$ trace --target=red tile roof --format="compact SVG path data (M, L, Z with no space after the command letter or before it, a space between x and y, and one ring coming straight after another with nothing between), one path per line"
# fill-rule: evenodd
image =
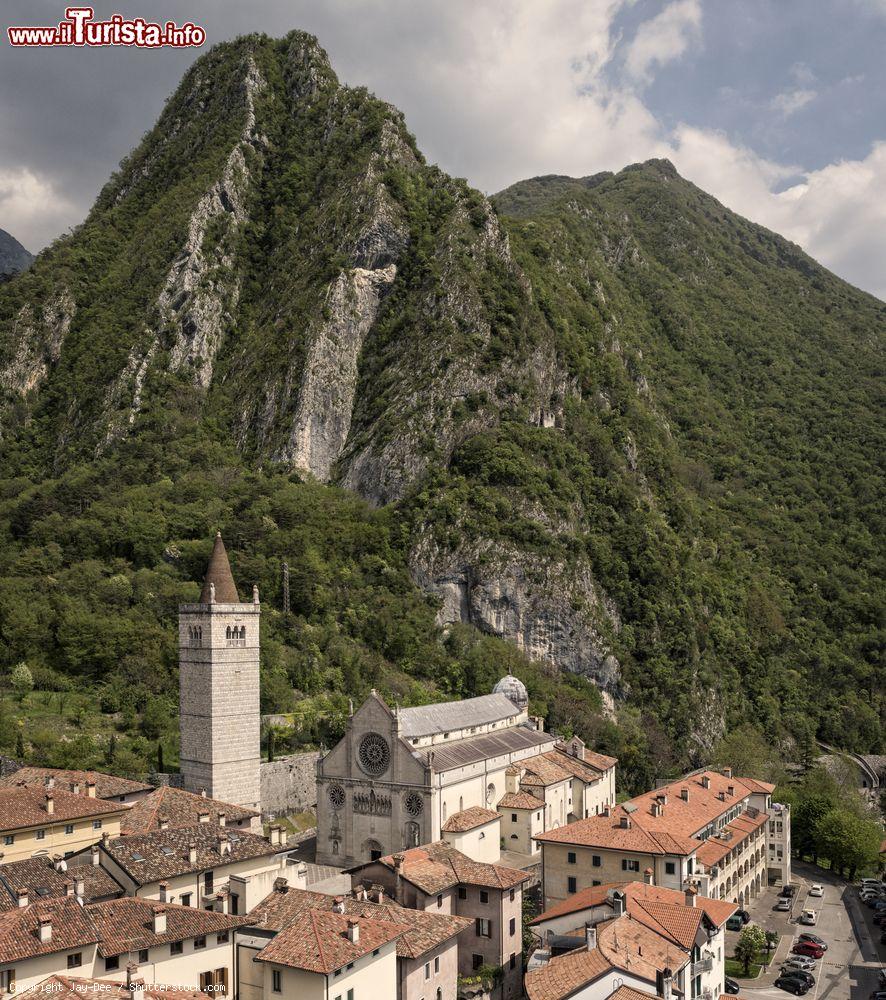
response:
M621 806L616 806L609 817L604 815L585 818L538 835L534 839L541 843L560 843L654 855L690 855L699 847L699 841L683 836L674 836L666 831L654 832L646 829L645 816L641 819L636 812L630 813ZM621 826L622 817L628 817L630 827Z
M94 922L100 936L99 953L103 958L160 945L232 930L246 923L246 916L231 916L218 912L133 897L126 897L89 905L86 910ZM165 912L166 928L163 932L154 932L154 919L157 912Z
M18 893L23 890L28 893L29 903L48 898L60 898L68 895L68 889L78 878L83 880L83 894L86 901L117 895L123 895L124 890L103 867L92 865L88 857L85 861L68 860L60 863L65 867L60 871L51 857L46 855L0 865L0 910L11 909L18 906Z
M0 913L0 960L5 964L94 944L98 941L98 933L93 922L75 897L66 897L34 903L26 907L18 907ZM42 942L39 937L39 921L47 918L51 924L51 935L48 941Z
M409 929L407 923L400 924L310 909L279 933L256 957L255 961L268 962L321 974L329 974L397 939ZM357 941L351 941L348 933L350 924L356 924L358 931Z
M91 817L121 815L129 806L62 790L55 788L48 792L42 788L18 786L0 789L0 830L7 831L40 827ZM52 813L48 812L48 795L52 800Z
M133 804L121 823L121 834L126 835L151 833L159 829L162 817L168 822L168 828L180 829L198 825L201 814L209 814L209 823L217 826L221 815L225 816L226 823L233 823L259 816L257 812L234 804L222 802L170 786L162 786Z
M544 807L545 803L540 799L528 792L520 792L516 793L506 793L498 803L499 809L517 809L536 810Z
M474 806L451 815L442 828L443 832L466 832L499 820L500 816L497 812L478 806Z
M125 795L153 790L153 786L147 783L96 771L64 769L30 766L24 766L0 779L0 787L14 787L20 784L45 787L48 781L53 780L55 789L71 792L74 786L79 787L79 794L87 795L87 783L95 783L95 797L102 799L114 799Z
M584 947L549 960L545 965L527 972L524 980L525 992L530 1000L561 1000L570 996L581 987L599 978L611 970L611 964L597 948L589 951Z

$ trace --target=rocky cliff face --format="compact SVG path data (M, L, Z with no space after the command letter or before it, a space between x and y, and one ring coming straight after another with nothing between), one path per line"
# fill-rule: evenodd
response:
M34 258L14 237L4 230L0 229L0 282L8 280L16 274L26 270L31 264Z
M709 747L749 671L795 661L801 644L783 623L826 618L819 603L832 590L810 567L798 574L798 524L848 579L876 545L863 545L873 518L867 490L858 490L858 509L827 486L835 462L844 483L869 464L873 345L881 343L883 307L824 273L799 250L730 213L658 161L574 181L556 176L521 183L490 200L425 162L398 111L360 89L341 86L315 39L298 32L279 40L254 35L217 47L193 65L156 126L108 183L82 226L0 290L0 423L10 461L27 475L99 457L112 462L126 447L172 451L180 434L200 430L225 455L257 470L280 467L355 492L375 506L393 505L415 580L439 600L439 623L469 622L539 658L593 680L609 697L630 697L668 718L706 720L695 735ZM796 471L777 444L803 428L804 489L816 501L801 505L783 496ZM858 542L851 567L833 543L835 510ZM826 663L833 636L808 641ZM775 682L760 693L761 706L782 699Z

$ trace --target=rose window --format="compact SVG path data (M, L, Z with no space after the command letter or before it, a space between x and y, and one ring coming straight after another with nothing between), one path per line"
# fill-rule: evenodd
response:
M345 792L343 786L335 784L329 788L329 798L331 803L334 808L339 809L344 805L345 799Z
M407 813L412 816L417 816L421 814L423 810L423 800L420 794L411 791L405 798L405 808Z
M390 749L385 739L377 733L368 733L361 739L358 750L358 762L363 771L371 776L379 776L387 770L390 762Z

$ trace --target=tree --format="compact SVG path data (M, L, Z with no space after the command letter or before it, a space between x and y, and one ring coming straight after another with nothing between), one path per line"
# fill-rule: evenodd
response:
M158 774L165 774L163 743L158 740L157 747L157 757L156 761L157 771Z
M877 867L881 835L879 825L876 821L835 807L819 820L816 829L816 836L821 852L830 858L833 866L841 874L848 867L850 881L854 879L857 870Z
M20 703L23 703L26 696L33 690L34 684L32 672L26 663L22 661L15 666L11 673L11 684L17 695Z
M749 924L743 928L735 947L735 958L742 962L745 976L749 975L751 962L755 960L760 952L766 945L766 938L764 932L758 925Z

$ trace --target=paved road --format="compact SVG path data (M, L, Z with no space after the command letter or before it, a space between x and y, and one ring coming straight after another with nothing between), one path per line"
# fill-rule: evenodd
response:
M795 866L794 880L801 885L791 918L790 929L795 936L805 929L817 934L828 943L829 948L815 970L816 984L804 1000L866 1000L876 985L878 972L886 960L886 947L879 945L880 932L872 923L872 911L860 904L856 889L842 881L811 866L799 864ZM742 982L742 993L760 1000L765 997L786 1000L790 995L772 986L779 964L784 961L793 941L783 939L771 973L757 981ZM752 916L761 926L785 931L783 914L773 914L771 892L757 898ZM802 927L796 923L796 917L804 907L818 910L818 921L815 927ZM826 894L821 898L807 898L808 887L813 881L823 885Z

